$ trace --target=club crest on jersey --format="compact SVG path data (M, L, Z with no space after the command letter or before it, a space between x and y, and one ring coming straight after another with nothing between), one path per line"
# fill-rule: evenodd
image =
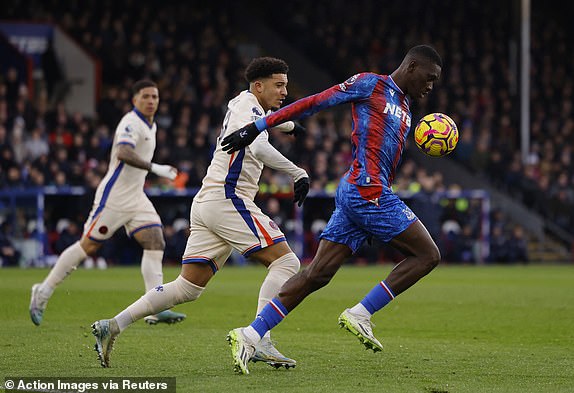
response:
M344 82L339 84L340 89L344 91L346 91L347 87L348 86L352 85L357 79L359 76L359 74L355 74L349 78Z
M260 108L254 107L253 106L252 111L253 113L258 116L262 116L262 112L258 109Z

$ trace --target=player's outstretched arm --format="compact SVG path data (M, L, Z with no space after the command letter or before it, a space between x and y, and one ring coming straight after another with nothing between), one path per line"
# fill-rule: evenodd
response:
M255 123L250 123L245 126L234 132L226 136L222 141L222 149L229 154L231 154L236 151L243 149L254 141L260 132L255 125Z
M222 141L222 149L230 154L236 151L240 150L253 142L261 130L263 130L291 120L303 118L323 110L334 106L364 98L371 92L373 87L369 85L369 89L362 88L356 91L347 87L343 90L339 84L314 95L303 98L265 117L259 118L255 123L251 123L225 137ZM354 86L357 77L353 77L346 82L349 86ZM362 85L360 82L355 85Z
M177 176L178 172L176 168L172 166L168 165L161 164L151 163L150 169L149 171L157 175L158 176L167 178L171 180L174 180Z
M149 171L159 176L174 180L178 173L176 168L169 165L166 165L151 163L143 159L137 154L132 146L128 144L120 144L118 147L118 151L117 156L118 160L122 161L131 166L141 169Z
M249 124L225 137L222 141L222 149L230 154L247 146L253 142L260 132L255 125L255 123L249 123ZM289 130L284 130L279 127L274 127L287 135L293 135L297 138L305 136L306 129L297 123L290 122L293 124L293 128Z

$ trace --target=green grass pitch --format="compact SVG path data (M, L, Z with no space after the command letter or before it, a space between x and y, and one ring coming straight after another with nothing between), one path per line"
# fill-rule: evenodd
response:
M96 359L89 325L96 319L111 317L142 295L143 285L139 268L113 268L103 271L79 269L58 288L50 302L41 327L34 326L28 317L29 288L48 273L43 269L0 269L0 383L8 376L59 377L147 377L176 376L178 392L480 392L574 392L574 266L455 267L441 266L373 317L375 334L386 348L381 354L365 351L356 338L338 328L337 318L341 311L359 301L391 269L387 265L374 267L343 267L331 284L306 299L273 333L280 350L298 361L296 369L277 370L260 363L250 365L251 375L243 376L233 374L229 348L224 338L230 329L248 324L253 319L259 286L266 272L263 267L225 268L215 277L197 302L176 306L175 310L187 313L189 318L182 324L149 326L142 321L133 325L118 338L109 369L102 369ZM164 269L166 282L177 277L180 268Z

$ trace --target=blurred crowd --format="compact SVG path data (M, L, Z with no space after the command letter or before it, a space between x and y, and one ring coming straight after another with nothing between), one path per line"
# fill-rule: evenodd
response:
M134 2L101 2L92 0L73 4L51 1L21 3L12 10L14 19L26 17L34 20L57 23L102 63L103 87L95 118L90 119L77 113L69 113L61 102L51 106L50 84L45 78L38 81L33 101L16 69L9 70L0 81L0 143L2 154L0 181L1 186L83 185L94 188L105 172L111 141L118 121L131 107L130 94L132 83L146 76L159 84L161 102L156 119L158 125L155 161L177 165L183 174L176 182L177 187L197 187L204 175L227 99L245 87L242 75L243 65L235 50L235 36L229 28L229 16L224 10L206 6L165 5L159 9Z
M130 87L138 78L149 77L159 84L161 103L156 119L158 126L155 161L177 166L181 173L172 185L148 175L148 187L192 189L200 186L212 153L228 100L247 86L242 74L248 60L238 50L242 21L234 20L232 2L192 4L120 2L89 0L74 4L39 0L15 3L7 12L9 18L56 22L102 63L102 92L94 119L68 111L56 97L60 74L46 63L44 77L37 79L36 91L29 92L14 68L0 76L0 185L1 189L77 185L93 191L105 173L113 134L120 117L130 109ZM531 207L552 218L565 229L572 229L573 179L570 141L572 130L572 75L571 44L559 24L550 26L533 23L533 73L541 76L533 79L532 149L527 164L520 160L518 117L516 105L517 79L509 57L513 22L510 5L468 1L464 5L454 1L416 0L411 8L393 2L381 10L378 2L359 0L352 7L340 0L310 2L296 0L280 3L260 3L257 11L283 15L270 25L338 81L360 71L392 72L409 46L421 42L432 42L444 58L443 78L432 97L414 106L414 119L434 110L450 114L460 127L461 139L453 157L479 175L486 177ZM433 193L458 187L444 184L440 174L418 169L407 153L396 180L395 188L415 195L409 201L434 235L448 262L476 262L480 257L475 244L483 229L472 210L478 208L477 201L430 200L442 208L424 211ZM287 135L272 135L272 144L311 174L312 193L332 192L351 161L349 110L333 110L306 119L307 137L298 141ZM527 260L524 233L495 212L490 237L503 245L499 253L491 252L492 261ZM294 211L280 198L267 198L268 193L291 193L291 180L267 169L260 180L266 210L289 226ZM166 257L177 262L187 227L180 221L187 219L185 209L178 209L178 214L168 213L164 220L168 245ZM81 224L89 210L89 206L59 227L55 212L50 229L50 251L58 252L63 230L79 237ZM393 253L382 247L367 247L357 256L371 263L385 257L379 253ZM311 240L321 231L323 216L307 220L305 236ZM312 256L313 241L304 253ZM518 251L506 252L515 243ZM268 23L265 19L247 23ZM331 211L322 209L327 218ZM557 57L568 61L554 62ZM338 22L344 14L345 23Z

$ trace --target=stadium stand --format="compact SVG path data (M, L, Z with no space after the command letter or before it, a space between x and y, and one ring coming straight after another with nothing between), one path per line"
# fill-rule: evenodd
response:
M257 43L257 36L245 37L235 16L235 2L191 5L153 2L98 2L91 0L71 5L53 1L12 2L4 17L10 20L30 20L56 23L102 62L102 93L94 119L69 111L55 99L55 84L62 78L53 61L37 79L36 90L30 93L15 69L7 69L0 78L0 188L5 189L45 186L83 186L90 193L103 175L114 125L129 106L129 85L141 77L150 77L159 83L162 102L158 114L157 161L175 164L183 174L173 183L176 189L192 189L199 186L208 164L228 98L246 87L241 74L246 61L245 43ZM568 30L548 27L540 15L533 20L533 67L541 77L533 79L532 102L532 149L528 163L520 161L515 63L509 56L516 37L511 5L471 1L455 6L453 2L415 0L426 16L422 19L399 4L389 4L382 13L372 1L360 0L351 7L344 1L293 1L272 4L274 13L289 17L275 18L266 27L287 39L292 46L337 82L359 71L385 72L394 68L407 46L422 41L435 43L446 64L437 94L415 107L415 118L434 110L451 114L461 129L461 140L452 158L479 179L483 179L527 207L550 219L553 226L572 233L574 199L571 148L567 142L572 139L572 61L556 63L550 59L567 58L573 47L564 32ZM303 166L312 177L312 189L317 195L332 191L351 160L349 138L351 121L348 113L333 111L306 119L307 138L294 142L287 136L273 135L273 142L286 156ZM443 243L445 260L452 262L477 262L472 239L476 238L479 224L462 203L435 219L425 220ZM426 171L408 151L396 184L397 189L421 196L421 189L440 191L458 187L435 172ZM488 259L499 262L527 261L521 227L497 213L493 215L490 235L503 250L514 244L517 250L502 256L493 251ZM187 218L185 209L174 210L159 208L166 216L167 258L177 263L182 228L175 220ZM268 170L262 174L261 193L267 199L268 192L289 193L290 182ZM57 203L48 213L51 253L59 237L56 228L59 207ZM371 263L381 259L393 259L383 247L380 255L369 248L356 258ZM321 217L309 220L304 237L312 240L321 226ZM245 2L247 12L270 12L268 3ZM542 50L548 42L561 42L551 54L542 57ZM167 185L150 176L148 187L165 190ZM76 208L70 218L80 223L87 209ZM449 24L433 23L447 11ZM311 240L304 254L311 255L314 247ZM487 23L493 28L487 30L472 28ZM113 258L113 250L107 250L106 257ZM337 23L344 14L346 23ZM549 108L547 102L560 102ZM420 23L396 23L405 20Z

